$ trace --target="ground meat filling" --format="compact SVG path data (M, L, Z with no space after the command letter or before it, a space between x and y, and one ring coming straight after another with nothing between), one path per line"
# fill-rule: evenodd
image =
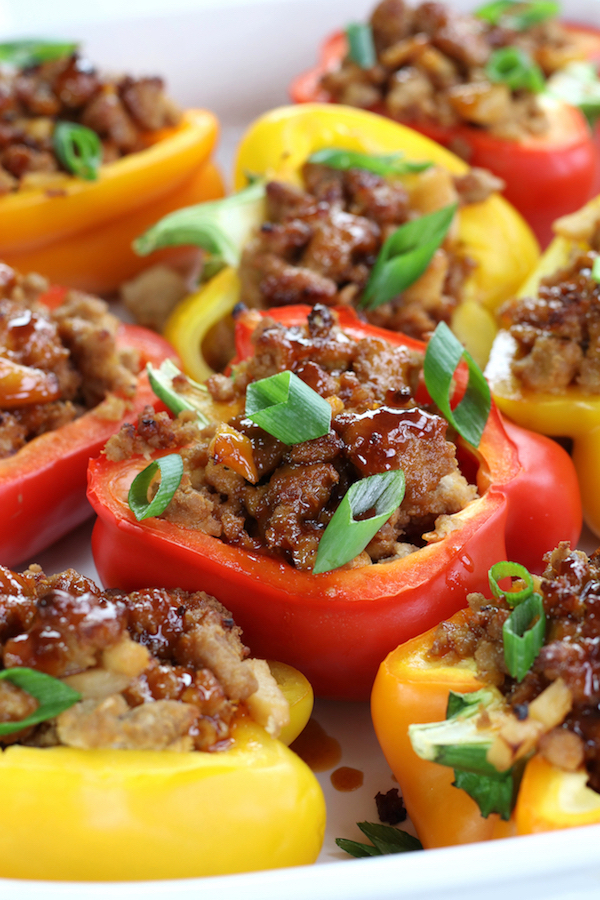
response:
M365 549L348 566L385 562L407 555L428 541L440 540L451 525L450 517L476 498L478 490L463 477L456 461L456 446L446 438L447 422L433 411L420 408L414 400L423 358L417 352L370 337L356 341L341 331L329 307L315 306L306 326L286 328L269 318L263 318L252 336L256 354L237 368L233 381L221 375L212 376L206 386L216 400L243 398L249 383L289 369L332 405L332 429L324 437L287 447L239 413L226 424L200 428L186 413L175 420L147 409L139 418L137 429L127 426L108 442L105 452L110 459L117 460L159 449L180 450L184 463L184 478L162 518L187 528L197 529L245 549L282 557L300 570L313 569L321 535L350 485L362 477L402 467L407 482L404 501Z
M598 256L598 251L583 252L577 249L568 266L542 279L537 296L511 301L500 309L501 320L516 342L516 352L510 369L526 388L536 391L560 393L570 386L576 386L586 393L600 394L600 285L592 274L593 265Z
M49 287L44 279L36 275L20 276L7 266L0 264L0 459L12 455L34 437L67 424L101 402L110 394L126 399L135 393L139 362L134 351L117 349L116 338L119 323L102 300L76 291L70 291L61 306L51 311L37 300Z
M535 94L524 90L512 90L504 83L491 83L484 69L493 51L506 46L523 48L548 76L568 63L582 58L581 53L569 35L557 21L549 20L521 32L490 25L473 16L461 14L441 3L426 2L412 8L402 0L384 0L374 10L370 18L377 58L374 67L364 70L347 56L338 68L323 75L320 84L335 102L358 107L381 110L400 121L421 123L434 122L446 127L466 124L482 128L503 139L516 140L528 134L540 134L548 129L548 121Z
M81 693L82 700L49 721L0 737L0 744L20 743L43 747L62 745L87 749L215 750L224 748L230 740L232 723L242 704L260 712L261 723L278 730L288 717L287 704L263 661L248 659L249 653L229 612L214 598L202 592L189 593L179 590L147 589L130 594L114 591L103 592L90 580L71 570L48 577L36 565L20 575L0 566L0 647L3 668L30 667L62 680ZM0 722L22 720L37 708L37 700L5 679L0 682Z
M511 610L499 601L488 601L480 594L471 594L468 599L472 614L466 624L441 623L430 656L451 664L470 658L475 658L479 677L486 683L496 685L505 696L517 719L526 718L528 705L559 678L565 683L572 701L571 709L558 726L545 735L537 750L553 763L571 771L585 765L589 776L588 785L600 793L600 550L589 558L581 551L571 551L568 543L561 543L559 547L545 556L547 566L535 590L542 595L547 622L545 645L522 682L518 683L508 674L504 661L502 638L502 627Z
M104 163L110 162L147 146L148 133L177 124L182 113L165 94L162 79L155 77L133 78L126 76L111 78L100 74L86 58L75 54L23 69L4 68L0 73L0 195L32 187L51 186L53 174L65 170L54 151L53 136L57 122L66 121L80 124L96 132L101 139Z
M336 170L320 164L306 163L303 169L304 190L277 182L267 184L267 220L244 250L240 267L241 301L250 307L265 308L295 304L358 305L376 259L386 238L402 224L456 202L479 202L504 185L484 170L472 170L468 176L457 177L442 169L433 167L408 179L388 179L361 169ZM433 331L439 321L449 321L452 312L460 300L465 280L475 265L462 251L456 238L456 228L451 230L443 245L436 252L426 272L394 300L365 313L365 317L375 324L422 339Z

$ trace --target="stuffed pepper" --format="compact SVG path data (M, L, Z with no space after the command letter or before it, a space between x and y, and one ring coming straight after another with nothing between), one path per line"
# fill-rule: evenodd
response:
M176 355L163 338L139 326L124 325L108 312L105 302L90 295L64 289L49 289L46 280L36 275L21 276L4 264L0 265L0 505L0 560L9 566L35 555L92 514L85 496L86 474L89 458L97 454L109 438L134 412L142 410L153 396L144 368L149 361L156 365Z
M0 839L0 877L79 881L147 880L221 874L312 863L321 849L326 811L320 787L308 767L285 746L300 733L312 711L312 689L304 677L291 667L252 658L228 610L203 591L148 589L129 595L122 591L103 592L92 581L71 569L48 577L37 564L20 574L1 567L0 768L4 813L11 822Z
M426 848L600 823L600 742L598 733L597 624L594 606L599 602L600 562L598 552L589 557L563 543L545 557L547 565L541 578L533 577L522 567L503 561L490 569L490 590L468 596L469 608L390 654L379 669L372 696L372 715L378 739L402 788L407 809Z
M142 267L129 245L133 238L160 216L187 204L222 196L221 176L209 158L217 137L217 122L211 113L197 109L182 113L168 96L159 77L103 76L74 44L22 41L0 44L0 60L3 65L3 97L0 115L0 258L26 272L39 271L57 283L98 292L111 291Z
M544 256L531 279L524 285L519 297L507 302L499 311L500 330L495 341L486 374L499 407L513 420L548 435L571 439L573 456L580 483L586 521L596 534L600 534L600 332L600 245L598 237L600 222L600 199L595 199L580 211L559 220L554 226L558 236Z
M351 311L318 306L280 309L267 316L247 311L238 322L239 361L231 376L213 375L204 388L168 371L152 376L159 394L178 415L176 419L146 410L135 427L127 426L109 441L103 455L90 463L88 497L98 515L92 541L96 567L105 586L193 585L199 580L228 606L259 653L302 668L318 694L341 699L367 699L380 661L400 640L419 634L464 604L464 593L485 581L488 567L509 552L539 571L547 534L570 534L577 540L582 516L573 465L565 451L553 442L512 426L508 432L486 398L487 386L473 362L457 368L455 390L450 387L464 348L442 323L426 349L422 343L360 322ZM553 514L559 493L562 516Z
M198 242L209 253L204 272L209 281L178 305L168 320L164 332L180 354L187 372L200 381L222 364L224 318L239 301L251 307L268 308L304 303L354 307L368 322L422 339L441 321L448 322L480 364L485 364L496 328L493 310L517 289L534 266L538 250L533 236L518 214L496 193L497 180L487 172L471 169L442 148L399 125L364 111L317 105L276 109L257 120L243 137L237 155L235 183L241 189L250 177L258 180L227 200L181 211L160 222L135 243L141 254L168 245Z
M424 2L412 8L401 0L384 0L375 7L368 23L351 23L346 32L333 35L325 44L319 66L295 79L290 91L294 102L330 101L374 110L413 127L462 156L472 165L488 168L506 182L505 196L526 218L543 244L549 242L551 222L589 199L595 186L597 149L585 116L574 104L579 104L593 119L600 95L592 62L600 57L600 33L596 29L563 25L555 19L558 3L489 3L468 16L439 3Z

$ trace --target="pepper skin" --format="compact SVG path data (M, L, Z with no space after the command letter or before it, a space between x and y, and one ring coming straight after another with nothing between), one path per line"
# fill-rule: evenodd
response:
M593 195L596 182L598 150L586 119L579 110L549 98L544 107L550 122L550 128L545 135L527 137L518 141L510 141L492 136L483 129L467 125L448 127L432 122L405 121L407 125L446 147L459 144L468 148L470 165L488 168L506 182L505 197L526 219L544 248L552 238L551 223L557 218L579 207ZM329 102L331 97L319 84L322 75L338 66L347 52L346 36L337 32L325 41L317 66L297 77L290 86L290 97L295 103ZM595 29L572 26L571 31L581 33L587 59L596 60L600 47L600 33ZM388 115L380 108L373 111Z
M67 747L39 748L13 745L0 755L0 782L4 808L12 823L0 837L0 875L5 878L82 881L137 880L206 876L314 863L320 851L325 827L325 804L315 775L279 740L275 740L247 716L241 714L234 728L234 743L223 751L189 753L118 750L81 750ZM281 686L292 702L291 717L296 726L291 738L303 728L310 714L311 703L299 710L293 697L307 694L306 678L287 667Z
M245 133L238 148L234 180L236 190L245 187L248 173L300 185L300 168L311 154L322 148L343 148L371 154L403 151L409 160L430 160L456 174L467 172L466 164L444 149L404 126L362 110L324 104L277 108L258 118ZM466 282L464 298L453 315L452 328L480 364L484 366L496 329L494 312L501 302L514 294L535 265L538 257L538 247L528 227L521 218L501 197L494 195L484 202L463 207L459 213L459 236L467 255L479 263ZM236 274L222 274L219 281L212 280L176 308L165 329L165 334L180 354L186 370L192 378L203 380L213 373L199 348L203 338L219 318L229 313L240 295Z
M496 402L503 413L516 423L546 435L573 438L572 454L580 485L585 523L600 536L600 468L598 464L600 457L600 397L596 394L585 393L576 385L569 385L564 392L557 394L537 391L524 387L512 373L510 366L516 350L516 343L508 331L500 330L496 338L485 374ZM558 236L543 255L538 267L519 292L519 296L535 295L541 277L555 272L566 264L574 243ZM594 208L600 206L600 197L588 204Z
M248 552L197 531L191 531L155 517L137 523L126 501L132 477L149 462L139 458L110 463L104 456L90 462L88 497L98 515L92 541L95 563L103 584L130 590L149 585L184 586L201 583L232 611L254 651L262 656L278 658L304 671L318 695L344 699L367 699L380 661L399 642L421 633L461 607L466 592L486 588L488 566L506 557L507 549L530 569L541 570L543 553L553 538L577 540L582 520L574 471L568 455L557 444L513 426L513 438L506 436L499 413L493 408L477 454L479 470L471 453L459 445L459 455L477 482L482 496L452 518L461 525L443 539L394 562L315 575L294 569L283 560ZM423 349L417 341L361 323L349 309L339 312L340 326L353 337L378 336L392 343ZM545 498L529 510L526 487L540 471L536 446L544 446ZM269 314L286 325L306 321L306 306L272 310ZM243 359L250 351L250 326L238 326L238 356ZM560 520L545 513L563 502L563 484L572 487Z
M41 189L24 190L0 198L0 259L23 272L43 272L51 281L96 293L105 293L116 289L122 281L139 272L148 263L132 253L131 242L138 234L163 215L183 206L223 196L223 186L220 174L209 158L217 137L217 122L211 112L189 109L178 127L157 132L148 148L101 167L97 181L86 181L66 175L62 180L53 180L51 193Z
M118 346L135 349L140 355L141 368L135 397L115 407L115 397L110 397L94 408L68 424L34 438L12 456L0 460L0 561L10 567L37 554L90 516L92 512L85 498L86 472L89 459L98 453L112 434L137 411L155 400L144 369L147 361L157 366L168 357L176 359L174 352L163 338L139 326L122 325L117 336Z
M503 821L495 814L483 818L476 803L463 791L452 786L454 774L451 768L421 759L414 752L408 734L409 724L445 720L449 690L464 693L477 690L485 686L476 678L474 662L467 660L456 666L444 665L442 661L429 661L426 655L433 642L436 628L398 647L381 664L374 686L371 701L372 718L379 743L400 785L408 813L425 848L449 846L600 822L600 797L585 786L586 774L562 772L535 755L526 765L515 809L509 822ZM450 621L458 621L467 614L462 610Z

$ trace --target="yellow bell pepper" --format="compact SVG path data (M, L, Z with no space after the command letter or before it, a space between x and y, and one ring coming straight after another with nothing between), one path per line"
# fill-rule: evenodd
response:
M54 282L98 293L114 290L122 281L140 271L147 264L132 252L131 243L135 236L163 215L180 207L222 196L223 184L217 168L209 161L218 133L217 121L211 112L201 110L187 110L179 127L156 132L150 145L144 149L101 167L97 181L86 181L67 175L54 177L50 189L26 189L0 198L0 259L23 272L38 271Z
M573 441L572 457L577 471L583 504L584 519L596 535L600 535L600 413L600 396L584 392L579 386L569 386L559 394L532 390L524 386L510 370L518 346L508 331L501 329L496 336L485 373L497 405L510 419L531 430L553 437L570 437ZM517 294L521 297L535 296L542 277L552 274L566 265L573 249L578 245L582 249L590 249L584 243L578 244L563 237L556 237L541 258L538 265ZM600 208L600 196L583 208Z
M402 151L409 160L430 160L456 174L466 173L468 166L444 148L406 127L366 111L327 104L306 104L273 110L256 120L245 133L239 147L235 166L234 185L237 190L246 186L249 174L299 184L302 165L312 153L324 148L340 148L372 154ZM487 201L462 208L459 213L459 239L466 252L478 265L467 280L463 299L454 314L450 325L480 364L486 361L496 330L494 311L502 301L513 295L535 265L539 254L538 245L529 227L515 210L500 196L494 194ZM177 306L164 332L177 350L189 375L202 381L212 373L201 346L216 322L230 313L240 296L237 276L226 271Z
M371 709L376 734L385 756L400 785L408 813L425 848L449 846L600 822L600 796L585 785L587 775L583 772L566 772L554 767L535 754L527 763L521 783L515 808L509 821L503 821L495 813L484 819L474 799L453 785L454 773L451 768L422 759L414 751L408 733L409 724L444 721L449 692L468 693L486 686L476 678L474 660L466 660L455 666L427 657L438 628L434 629L396 648L381 664L372 692ZM460 610L449 622L460 622L469 612Z
M65 747L41 748L13 745L0 754L0 785L4 812L10 824L0 835L0 877L52 880L137 880L205 876L314 863L320 851L325 827L325 808L321 789L309 768L279 740L275 740L243 713L234 725L232 747L222 751L189 753L117 750L82 750ZM291 705L291 725L284 736L292 741L307 721L312 707L312 691L305 678L290 667L273 663L273 671Z

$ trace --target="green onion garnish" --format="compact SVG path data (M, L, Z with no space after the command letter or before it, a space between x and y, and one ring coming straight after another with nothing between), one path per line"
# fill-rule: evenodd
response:
M345 495L322 535L320 540L313 573L318 574L338 568L362 552L379 529L386 522L401 503L404 496L405 482L403 470L395 470L376 474L363 479L352 485ZM374 509L374 516L357 521L356 517L365 514Z
M497 599L503 599L512 607L516 606L528 598L533 592L533 580L531 575L525 567L515 562L501 561L492 566L488 572L489 585L493 595ZM499 587L498 581L507 577L511 577L518 578L525 582L525 587L518 591L506 591Z
M546 622L543 601L539 594L533 593L516 607L505 622L503 628L504 657L507 668L512 677L521 682L530 669L544 643Z
M486 4L475 11L474 15L492 25L500 25L505 28L517 31L524 31L559 14L560 10L560 4L551 0L532 0L528 3L522 3L517 0L493 0L493 2Z
M431 161L414 162L406 159L403 152L388 154L369 154L333 148L325 148L310 155L307 162L321 164L339 170L346 170L354 168L362 169L384 177L390 175L402 175L422 172L433 165Z
M546 83L546 90L548 94L581 110L592 128L600 117L600 81L595 66L590 63L580 61L571 63L553 75Z
M371 310L391 300L416 281L426 270L435 252L445 239L457 209L457 203L446 207L402 225L391 234L384 243L373 268L359 304L363 308Z
M129 507L138 521L151 517L158 516L167 508L180 484L183 473L183 462L180 454L171 454L156 459L137 475L131 485L128 495ZM150 485L159 470L162 476L159 487L152 501L148 501L148 492Z
M485 67L486 74L491 82L506 84L512 91L525 90L535 93L541 93L545 87L545 79L542 71L526 52L519 47L511 46L500 48L492 53Z
M477 448L488 418L491 406L491 399L489 387L480 369L469 354L444 322L440 322L428 343L423 368L426 387L431 397L445 417L465 440ZM450 406L450 398L452 390L453 375L462 358L466 361L469 372L467 390L459 403L453 411Z
M600 257L597 257L593 263L591 274L592 279L600 283Z
M454 772L455 777L454 786L465 791L478 805L482 816L486 819L490 814L497 813L505 821L509 821L516 799L516 790L517 780L513 768L504 773L498 773L493 776L482 775L456 768Z
M66 122L58 122L54 130L53 141L56 155L65 168L77 177L87 180L96 180L102 160L102 146L99 136L92 130L76 123Z
M321 437L329 432L331 420L331 405L289 370L247 385L245 416L285 444L295 444Z
M371 69L375 64L377 59L371 26L365 23L350 23L346 29L346 36L348 43L348 55L350 59L363 69Z
M252 231L264 217L265 189L264 181L256 181L239 192L221 200L203 203L178 210L165 216L132 243L133 249L139 256L145 256L162 247L185 245L199 246L211 255L211 274L216 274L217 266L238 266L242 250Z
M335 843L343 850L355 858L359 858L408 852L424 849L421 842L415 837L404 831L391 826L378 823L360 822L356 825L372 843L368 844L341 838L336 838Z
M173 378L178 377L184 379L194 392L198 392L203 396L207 394L206 387L184 375L170 359L165 359L159 369L155 369L150 362L147 366L148 378L153 391L163 402L172 413L176 415L185 410L191 410L196 412L200 424L209 425L209 420L202 410L200 402L195 399L193 393L184 395L176 391L173 385Z
M73 42L60 42L31 39L5 42L0 43L0 63L6 63L17 68L26 68L46 62L71 56L78 49L78 44Z
M72 706L81 699L81 694L58 679L33 669L24 667L16 667L0 671L0 679L6 679L32 696L39 702L38 708L28 716L17 722L8 721L0 723L0 735L9 734L53 718Z
M497 25L505 13L514 6L515 0L492 0L492 2L486 4L476 9L473 13L474 16L492 25Z

